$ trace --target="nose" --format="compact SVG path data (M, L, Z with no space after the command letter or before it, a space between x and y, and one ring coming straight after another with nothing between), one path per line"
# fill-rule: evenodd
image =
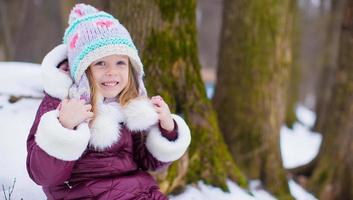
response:
M107 67L106 75L107 74L109 76L113 76L117 74L117 71L115 67L111 64L110 63Z

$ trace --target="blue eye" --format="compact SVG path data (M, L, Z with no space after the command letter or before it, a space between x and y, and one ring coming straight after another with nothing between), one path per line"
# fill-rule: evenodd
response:
M95 65L102 66L106 64L102 61L99 61L94 64Z
M118 60L117 65L125 65L127 64L123 61L119 61Z

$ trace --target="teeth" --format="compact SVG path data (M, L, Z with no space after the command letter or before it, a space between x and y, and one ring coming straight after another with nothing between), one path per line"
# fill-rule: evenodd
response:
M101 84L104 84L102 85L109 86L114 86L118 83L116 82L106 82Z

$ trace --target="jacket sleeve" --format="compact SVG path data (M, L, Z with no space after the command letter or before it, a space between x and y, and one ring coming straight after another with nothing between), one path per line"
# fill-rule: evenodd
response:
M168 132L162 128L159 124L153 126L147 131L140 132L136 134L133 134L135 153L135 159L141 168L145 170L155 170L159 168L169 164L174 161L180 158L186 151L191 141L190 131L187 125L183 119L177 115L172 115L174 122L174 131Z
M87 124L82 124L75 130L70 130L63 127L58 120L58 111L56 109L60 102L60 100L46 95L41 103L39 107L33 124L27 139L27 160L26 165L29 175L33 181L42 186L51 186L61 184L70 178L72 170L76 160L80 157L85 150L87 146L89 138L89 130Z
M164 167L169 165L171 163L169 162L164 162L160 161L153 157L153 156L147 149L145 145L146 137L146 136L145 132L136 132L138 133L133 133L132 137L133 137L134 154L134 158L138 166L143 170L151 170L153 171Z

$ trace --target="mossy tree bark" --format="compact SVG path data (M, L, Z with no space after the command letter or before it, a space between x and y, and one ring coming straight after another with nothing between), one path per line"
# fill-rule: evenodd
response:
M309 183L309 188L318 195L320 199L326 200L337 200L342 199L353 200L353 174L352 170L353 166L353 161L352 157L353 149L353 136L352 132L353 128L353 64L352 56L353 52L353 0L347 0L344 7L344 14L341 26L340 44L338 56L338 66L335 72L335 78L331 98L326 112L331 114L326 118L322 126L323 133L323 140L320 151L318 164L313 174Z
M282 165L280 150L279 132L285 116L287 93L290 67L292 60L291 41L290 36L292 31L293 13L293 2L289 0L263 0L259 1L239 0L225 0L223 22L217 79L217 85L214 100L214 105L217 111L221 130L235 160L241 169L252 179L261 179L266 188L281 199L292 199L289 193L286 175Z
M109 9L104 10L111 12L130 32L143 60L146 77L145 82L150 96L160 94L170 106L172 112L182 115L190 127L192 136L192 142L188 152L179 161L174 162L160 182L161 189L165 192L175 191L188 183L193 183L202 180L209 184L215 185L226 189L225 182L227 178L237 181L240 185L245 186L246 181L234 162L224 142L218 126L216 115L210 102L207 98L204 85L200 75L200 68L196 43L196 27L195 22L196 0L171 1L157 0L121 0L119 1L109 1Z
M300 39L299 18L298 14L299 10L297 0L290 0L290 8L291 17L291 21L288 21L291 26L288 26L288 34L287 36L291 43L292 55L292 61L290 64L290 73L289 71L290 76L289 85L287 93L286 112L285 119L285 123L288 127L292 128L294 123L297 121L296 113L296 109L297 103L299 99L299 90L300 72L300 68L298 60L299 55Z
M226 188L225 183L226 178L231 178L244 185L244 179L234 163L223 141L222 135L219 130L215 113L205 93L205 87L201 78L196 41L196 29L195 20L196 0L170 1L155 0L146 2L142 0L130 1L125 0L115 4L112 2L111 8L117 8L112 10L131 32L141 51L145 66L147 87L150 95L159 94L164 97L174 112L182 114L190 126L193 140L187 155L179 161L173 164L166 178L163 180L161 185L164 190L170 191L187 183L195 182L201 179L208 183ZM130 11L135 8L135 12Z
M325 49L324 53L321 73L319 81L320 88L317 92L316 109L315 107L317 118L314 126L314 130L321 133L325 130L322 129L327 117L331 114L327 112L328 105L329 104L332 93L331 93L334 80L334 73L337 66L337 57L339 45L340 29L343 13L344 4L346 0L331 0L331 10L329 14L329 18L327 28L327 32L325 44Z
M322 53L322 62L321 67L323 68L319 70L320 75L318 85L320 86L316 93L317 94L315 106L316 118L313 130L322 134L327 132L323 129L327 119L326 118L330 118L331 111L328 109L331 97L332 97L332 88L334 83L335 77L335 71L337 67L337 61L339 45L339 40L341 29L341 23L343 14L343 10L344 6L346 0L326 0L321 4L326 4L330 3L330 10L325 14L322 20L327 21L327 25L326 25L324 30L326 31L325 38L324 50ZM319 159L317 157L305 165L288 170L294 175L297 176L299 175L310 176L315 168Z

